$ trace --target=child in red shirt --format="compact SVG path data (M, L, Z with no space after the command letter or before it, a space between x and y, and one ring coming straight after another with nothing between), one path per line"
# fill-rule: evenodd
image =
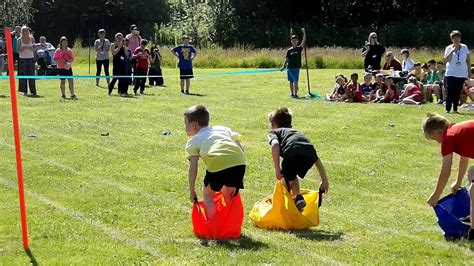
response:
M368 100L367 98L363 96L363 94L361 86L358 82L358 75L357 73L353 73L352 75L351 73L351 80L347 86L349 95L351 97L345 102L367 102Z
M422 90L421 92L420 86L417 82L416 78L412 76L409 80L409 84L407 85L405 90L403 93L400 97L401 101L400 103L405 104L414 104L418 105L422 103L423 99Z
M456 193L461 185L469 165L469 160L474 158L474 120L464 121L464 122L452 124L444 117L430 112L423 121L422 126L425 135L427 139L434 140L441 144L441 155L443 156L442 165L435 190L431 195L427 202L429 205L434 207L437 203L449 179L451 172L453 157L454 153L460 155L458 175L457 179L451 186L452 192ZM471 200L470 209L471 217L474 212L474 166L471 166L468 172L467 178L470 184L469 191ZM468 237L470 241L474 241L474 219L470 219L470 229Z
M133 59L136 59L137 64L136 65L136 71L133 75L139 76L147 76L149 62L150 52L146 47L148 43L147 39L142 39L139 47L137 47L132 56ZM140 87L140 94L144 94L146 79L145 77L140 77L142 78L136 78L135 81L134 91L135 95L139 95L138 94L137 92Z

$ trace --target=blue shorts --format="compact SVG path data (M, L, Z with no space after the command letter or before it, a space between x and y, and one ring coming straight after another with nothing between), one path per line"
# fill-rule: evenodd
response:
M299 74L300 70L299 68L289 68L288 70L287 68L288 81L291 82L298 82L299 78Z

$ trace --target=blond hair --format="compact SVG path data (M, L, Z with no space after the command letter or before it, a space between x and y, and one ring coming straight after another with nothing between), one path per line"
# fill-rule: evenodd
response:
M450 123L446 118L438 114L432 113L428 113L422 122L422 128L425 135L430 134L437 130L444 130Z

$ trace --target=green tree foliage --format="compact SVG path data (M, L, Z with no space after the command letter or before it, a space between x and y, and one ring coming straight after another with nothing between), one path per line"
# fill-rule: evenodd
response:
M32 6L32 0L4 0L0 2L0 26L2 30L6 27L11 27L12 29L16 26L26 25L30 23L33 19L36 10Z

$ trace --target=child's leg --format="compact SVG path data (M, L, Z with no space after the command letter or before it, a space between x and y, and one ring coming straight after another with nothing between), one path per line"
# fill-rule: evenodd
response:
M71 97L72 96L75 96L74 82L73 79L68 79L68 83Z
M410 95L412 96L409 96L403 99L402 102L406 104L419 104L419 102L418 102L413 99L414 95Z
M474 166L471 166L469 170L468 171L468 179L470 184L469 185L469 189L471 204L470 202L471 225L471 230L474 230L474 221L473 217L474 211Z
M290 81L289 84L291 96L294 96L294 86L292 81Z
M297 176L294 180L289 182L291 190L292 191L294 195L297 195L301 194L300 188L299 179Z
M184 92L184 89L185 81L186 80L182 79L181 78L180 83L181 92Z
M214 194L215 193L211 188L210 184L206 185L208 186L203 186L203 199L204 207L206 212L206 216L208 220L211 220L215 214L215 208L213 200Z
M62 80L60 80L60 89L63 97L64 95L65 97L65 84L66 80L64 79Z
M235 187L231 187L223 186L223 189L222 187L221 191L226 203L229 203L230 201L233 197L235 193L236 189Z
M298 81L295 81L294 84L294 92L295 96L298 95L299 91Z
M186 78L186 91L189 92L190 86L190 80L192 80L188 78L187 80Z

